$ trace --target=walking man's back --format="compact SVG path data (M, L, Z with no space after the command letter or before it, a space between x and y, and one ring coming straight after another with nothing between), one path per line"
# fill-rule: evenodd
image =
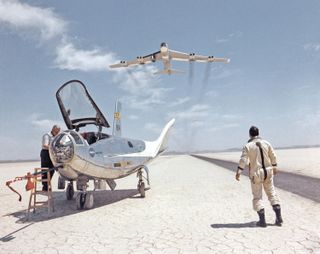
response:
M253 209L259 214L259 221L257 222L257 226L266 227L264 206L262 200L262 186L274 211L276 215L275 225L281 226L283 221L281 215L280 201L276 193L273 182L273 175L277 173L277 159L273 148L270 143L265 140L262 140L259 136L259 129L253 125L249 131L250 138L247 144L243 148L236 175L236 180L240 181L240 175L249 161L249 176L251 181L251 185L253 197Z

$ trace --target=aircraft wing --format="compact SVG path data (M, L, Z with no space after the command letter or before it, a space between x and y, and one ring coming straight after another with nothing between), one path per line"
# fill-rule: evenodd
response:
M221 62L228 63L230 60L227 58L219 58L212 56L207 56L197 55L193 53L189 54L182 52L171 50L169 50L171 59L173 60L182 61L188 61L207 62Z
M148 63L157 61L161 59L160 51L154 53L144 56L143 55L143 59L144 63Z
M120 63L111 65L108 67L113 68L118 68L132 66L140 64L142 64L142 63L138 61L138 57L137 59L128 61L120 61Z
M154 62L161 59L160 52L160 51L144 56L138 56L135 60L125 61L120 61L120 63L111 65L108 67L112 68L116 68L133 66L137 65L146 64L153 62Z

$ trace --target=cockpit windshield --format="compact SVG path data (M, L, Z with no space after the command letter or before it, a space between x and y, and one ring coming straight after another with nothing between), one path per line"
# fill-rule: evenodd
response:
M67 126L70 129L76 129L80 127L84 126L88 124L94 124L98 126L109 127L109 125L107 121L89 94L84 85L81 81L73 80L66 83L57 91L56 96L62 113Z

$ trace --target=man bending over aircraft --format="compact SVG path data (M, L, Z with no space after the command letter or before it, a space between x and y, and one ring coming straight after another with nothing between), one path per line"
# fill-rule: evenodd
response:
M241 173L247 164L247 160L249 160L249 176L251 181L251 185L253 197L253 209L258 212L259 220L256 226L266 227L265 214L264 207L262 201L262 185L276 215L275 225L281 226L283 222L281 215L280 201L275 191L273 180L273 175L277 173L277 162L274 150L270 143L264 140L259 137L259 129L253 125L249 131L250 138L247 144L243 148L242 154L239 163L238 169L236 173L236 180L239 181Z
M58 125L54 125L52 128L51 132L44 134L42 138L42 149L40 154L41 160L41 168L47 168L51 169L53 168L53 164L50 158L49 153L49 145L53 138L54 137L60 132L60 128ZM43 186L42 190L44 191L48 191L48 183L44 181L42 182ZM49 173L43 173L42 176L42 180L46 180L47 178L47 174ZM54 173L54 170L51 170L50 173L50 179L51 179Z

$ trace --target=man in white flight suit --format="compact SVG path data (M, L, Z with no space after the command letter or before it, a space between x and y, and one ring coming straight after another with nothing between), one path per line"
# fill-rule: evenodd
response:
M242 154L240 159L238 168L236 174L236 180L240 181L240 175L249 161L249 176L251 181L251 185L253 197L253 209L259 214L259 221L257 222L257 226L266 227L264 207L262 201L262 186L276 214L276 218L275 225L281 226L283 222L281 215L281 211L280 202L275 190L273 182L273 174L277 174L277 159L274 150L269 142L262 140L259 136L259 129L253 125L249 131L250 138L247 144L243 148Z

